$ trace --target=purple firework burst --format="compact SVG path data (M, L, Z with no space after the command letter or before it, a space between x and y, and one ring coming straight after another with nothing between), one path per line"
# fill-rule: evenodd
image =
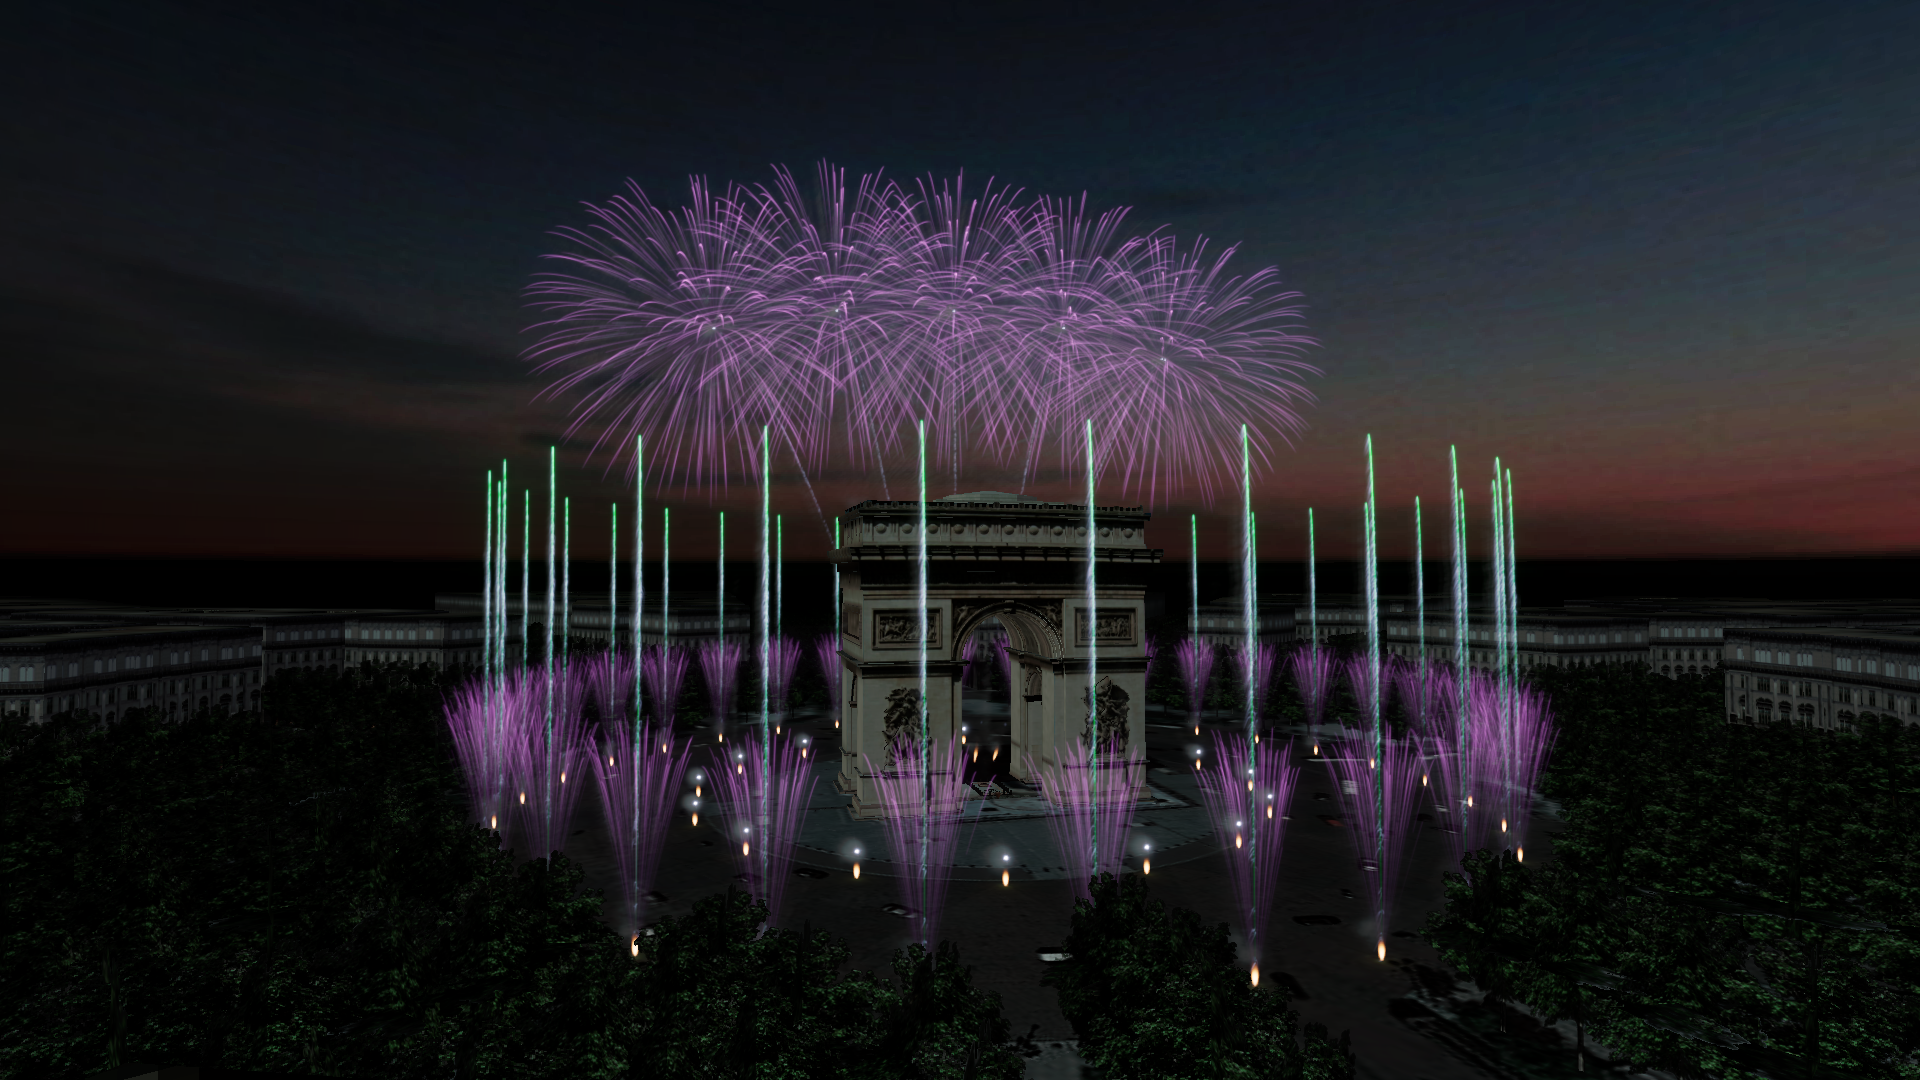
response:
M871 174L850 184L843 171L822 163L812 192L779 169L770 185L715 188L696 178L684 206L664 209L638 188L589 210L586 227L559 231L571 246L530 289L531 301L548 315L530 355L600 449L618 455L643 431L655 448L654 464L691 485L718 487L755 454L757 428L769 424L804 470L818 472L839 457L865 467L901 446L911 417L932 416L936 451L956 469L969 451L1031 468L1048 446L1065 453L1083 418L1099 417L1097 455L1132 489L1158 500L1185 486L1210 494L1228 467L1227 448L1247 423L1262 458L1301 427L1300 411L1310 399L1297 295L1281 288L1272 269L1237 276L1228 269L1233 247L1212 254L1203 241L1183 246L1169 233L1129 234L1124 209L1095 214L1080 202L1028 198L1011 189L929 179L909 187Z

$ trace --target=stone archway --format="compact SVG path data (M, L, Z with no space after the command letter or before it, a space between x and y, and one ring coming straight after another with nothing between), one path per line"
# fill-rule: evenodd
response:
M1051 765L1061 745L1087 735L1088 673L1093 673L1102 727L1124 733L1129 749L1144 749L1145 659L1145 574L1161 556L1145 545L1146 510L1135 507L1095 507L1096 620L1087 619L1084 585L1087 507L984 491L927 504L927 608L916 617L920 505L911 501L866 501L850 509L850 544L836 556L843 568L841 657L842 755L838 786L853 796L855 816L872 816L879 808L870 768L886 768L888 739L918 715L921 644L925 640L928 719L935 739L954 739L961 712L959 650L968 635L990 617L1006 626L1016 665L1014 704L1010 717L1016 778L1024 779L1029 757Z

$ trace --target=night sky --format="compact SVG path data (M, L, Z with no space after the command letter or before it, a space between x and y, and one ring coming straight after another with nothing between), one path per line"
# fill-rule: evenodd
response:
M0 310L8 553L446 558L478 554L483 472L505 454L524 478L567 424L519 359L533 318L520 295L560 227L631 180L675 203L690 174L757 183L776 165L967 175L1134 209L1132 221L1243 244L1243 269L1272 265L1305 297L1320 377L1306 435L1256 493L1267 555L1298 555L1306 505L1318 507L1325 553L1352 554L1367 431L1379 445L1385 542L1405 550L1413 496L1444 502L1447 444L1458 443L1478 512L1494 453L1514 469L1523 557L1915 551L1920 542L1920 4L1902 3L1393 4L1341 1L1311 4L725 5L38 5L13 12L0 42L6 152L0 156ZM605 529L603 464L566 452L585 551ZM791 555L823 553L820 522L801 489L783 486ZM710 551L708 501L675 497L677 549ZM826 513L880 492L872 479L823 477ZM1176 503L1150 540L1183 557L1187 506ZM1227 551L1227 518L1202 517L1215 555Z

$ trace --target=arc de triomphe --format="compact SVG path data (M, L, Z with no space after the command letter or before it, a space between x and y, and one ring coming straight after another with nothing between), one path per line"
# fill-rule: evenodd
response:
M836 785L853 796L855 816L873 816L880 808L867 763L885 768L888 736L917 728L919 631L927 632L929 721L936 741L952 739L961 711L961 650L969 635L991 618L1004 626L1013 654L1014 683L1010 719L1013 776L1028 781L1028 755L1049 766L1058 760L1058 747L1085 737L1088 728L1087 683L1091 645L1097 644L1094 664L1103 738L1120 728L1131 752L1144 753L1146 578L1162 554L1144 543L1149 512L1139 507L1094 507L1097 641L1090 643L1085 607L1086 507L995 492L976 492L927 503L928 607L916 620L919 502L868 500L850 509L849 540L836 557L842 568L842 632L839 645L843 751Z

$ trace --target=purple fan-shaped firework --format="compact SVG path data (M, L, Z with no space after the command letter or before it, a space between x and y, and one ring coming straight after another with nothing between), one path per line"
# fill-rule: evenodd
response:
M1357 710L1362 717L1372 716L1376 705L1374 700L1375 684L1372 673L1371 661L1366 656L1356 656L1343 663L1344 673L1354 698ZM1385 711L1387 692L1391 685L1392 670L1390 658L1382 658L1378 686L1381 700L1376 704L1381 711Z
M670 725L641 725L637 734L631 722L602 723L593 764L606 824L613 843L616 866L623 891L621 921L624 933L638 934L646 892L650 891L688 760L690 744L682 740L676 753Z
M1285 818L1298 772L1290 740L1267 739L1252 745L1251 767L1241 764L1250 761L1248 736L1238 733L1225 736L1215 734L1215 766L1197 773L1203 798L1220 836L1239 907L1240 925L1247 940L1251 962L1258 963L1265 943L1265 925L1277 892L1278 874L1283 849Z
M1315 754L1319 752L1318 728L1324 719L1328 698L1333 682L1335 664L1331 653L1313 644L1298 647L1288 659L1296 690L1300 696Z
M1237 277L1227 270L1233 248L1213 256L1201 242L1183 248L1170 234L1129 235L1123 209L1094 215L1081 203L1034 199L989 184L973 193L959 179L906 186L821 165L812 193L781 169L770 186L715 189L695 179L686 206L665 210L637 188L589 211L588 226L559 232L571 245L530 289L531 301L548 313L531 356L599 448L617 454L646 432L658 467L692 485L719 487L755 451L757 427L768 424L804 470L817 472L838 458L865 467L898 447L912 417L931 417L936 450L956 469L970 446L1002 463L1033 465L1049 446L1077 458L1081 423L1096 418L1096 455L1126 486L1158 499L1185 485L1211 493L1245 422L1262 458L1299 428L1308 374L1296 295L1282 289L1271 269Z
M1237 670L1237 677L1243 693L1250 678L1253 691L1253 716L1251 720L1256 723L1264 713L1273 672L1278 658L1278 647L1264 643L1255 643L1250 665L1246 647L1242 645L1229 650Z
M1090 885L1095 873L1119 873L1127 850L1132 809L1144 785L1145 759L1116 740L1108 742L1096 766L1085 742L1077 738L1057 746L1058 758L1052 762L1027 756L1028 773L1037 780L1045 798L1053 805L1046 819L1067 869L1073 876L1076 898L1091 900Z
M813 644L815 656L820 666L826 686L829 714L838 722L840 715L840 681L841 667L837 636L831 633L817 635Z
M730 850L753 895L766 901L772 924L781 917L785 883L792 870L792 855L815 783L808 758L798 740L776 738L765 752L759 740L751 735L714 748L711 772L719 807L725 819Z
M793 674L797 667L804 647L798 640L782 636L770 639L768 643L768 670L766 674L768 686L768 706L771 712L778 715L785 713Z
M885 810L884 824L899 878L900 895L915 929L915 939L929 946L933 943L952 870L952 858L963 830L963 813L968 790L964 777L966 763L964 748L956 739L930 745L931 770L922 768L921 749L911 737L896 741L891 748L891 768L882 768L862 755Z
M675 720L681 691L690 662L688 651L681 647L666 645L646 647L642 661L643 675L647 691L652 697L655 721L671 729Z
M1420 779L1424 768L1419 746L1413 739L1387 739L1384 758L1375 759L1373 742L1366 736L1357 733L1345 739L1330 760L1340 779L1343 813L1376 914L1377 943L1382 960L1398 875L1409 857L1416 834L1414 826L1420 798ZM1384 789L1376 792L1376 782Z
M723 731L731 717L737 685L738 671L744 651L740 644L731 642L705 641L699 647L698 659L707 690L713 728Z
M1178 643L1175 648L1175 658L1181 674L1191 720L1197 727L1205 702L1205 696L1215 658L1215 648L1210 644L1194 639L1187 639Z

